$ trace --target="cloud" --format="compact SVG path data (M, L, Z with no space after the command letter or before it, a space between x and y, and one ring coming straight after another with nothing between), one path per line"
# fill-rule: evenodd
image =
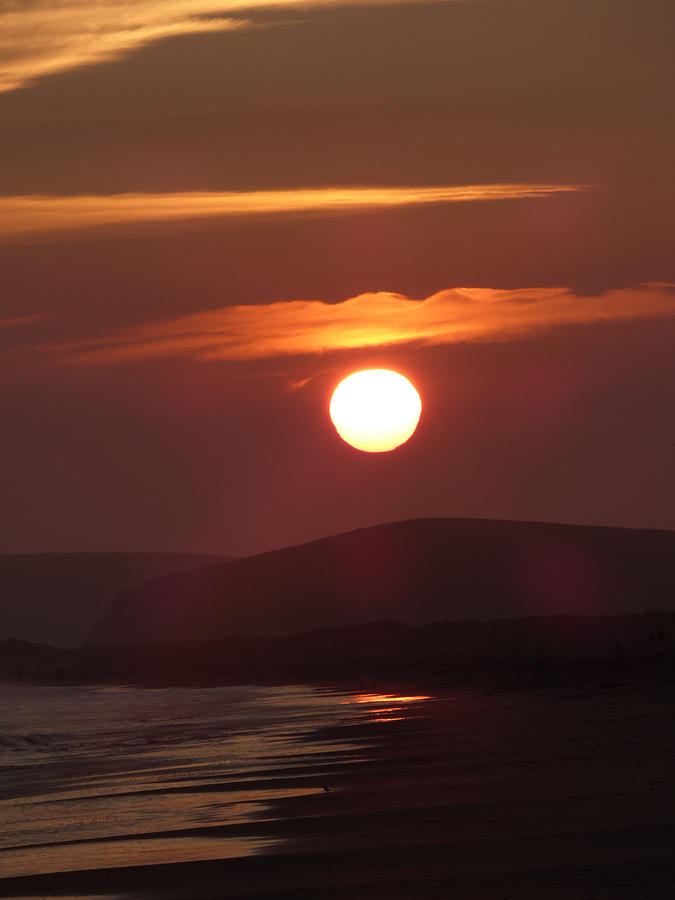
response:
M82 66L114 60L152 41L178 35L230 30L245 25L246 21L226 18L209 18L208 14L237 4L196 2L192 0L152 0L148 2L125 0L35 0L31 2L5 2L0 5L0 33L2 37L2 64L0 70L0 92L15 89L39 77Z
M581 186L540 184L486 184L462 186L411 187L368 187L239 192L196 192L157 194L130 194L91 196L24 196L0 197L0 238L93 227L160 221L183 220L208 217L343 211L444 203L545 197L556 193L582 190Z
M365 294L331 305L320 301L296 301L224 308L170 320L148 323L102 339L81 341L49 348L63 359L85 363L114 363L181 356L201 360L245 360L320 353L359 348L390 346L410 342L432 345L472 341L512 340L565 325L675 316L675 284L647 284L635 287L612 290L595 297L580 296L565 288L543 288L512 290L461 288L441 291L424 300L414 300L398 294L385 292Z
M0 318L0 329L7 329L30 324L45 317L41 314L30 314L24 316L4 318Z
M20 88L35 79L74 68L115 60L151 42L167 37L237 29L253 24L241 16L248 12L279 8L326 7L342 5L375 5L415 0L17 0L0 0L0 33L1 37L0 92Z

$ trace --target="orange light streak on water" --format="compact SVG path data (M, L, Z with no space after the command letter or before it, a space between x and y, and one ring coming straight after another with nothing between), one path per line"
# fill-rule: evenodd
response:
M358 703L362 704L369 703L399 703L404 704L434 699L430 696L426 695L413 695L377 694L369 693L367 694L361 694L347 700L342 701L343 705L346 704Z

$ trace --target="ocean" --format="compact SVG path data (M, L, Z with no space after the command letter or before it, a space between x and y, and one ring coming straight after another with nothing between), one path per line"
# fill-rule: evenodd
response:
M347 761L353 762L367 752L367 745L344 738L321 738L320 728L394 717L408 699L360 692L343 692L296 685L280 686L170 687L1 685L0 694L0 877L244 856L271 850L278 838L210 836L214 828L264 821L274 817L275 803L285 798L323 792L322 781Z
M673 893L674 705L672 682L637 677L631 669L609 681L604 675L546 687L433 688L433 697L401 694L324 689L298 685L263 687L0 686L0 898L67 900L244 900L402 900L449 897L567 900L571 897L658 900Z

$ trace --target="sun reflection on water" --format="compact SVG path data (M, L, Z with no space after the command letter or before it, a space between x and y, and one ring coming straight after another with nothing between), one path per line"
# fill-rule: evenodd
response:
M363 693L342 701L343 705L356 703L361 704L368 704L391 703L404 705L434 699L428 695L407 695L387 694Z
M389 693L379 693L367 692L354 695L342 701L342 705L357 705L363 709L355 721L359 723L367 722L372 723L385 723L405 720L408 716L408 711L413 704L429 701L434 698L429 695L412 695Z

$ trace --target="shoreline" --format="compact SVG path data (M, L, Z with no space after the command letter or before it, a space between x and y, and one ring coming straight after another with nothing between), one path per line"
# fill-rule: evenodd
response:
M327 691L358 691L405 692L414 689L446 692L455 688L498 693L546 690L556 687L594 686L599 687L638 683L660 683L675 690L675 654L669 652L635 657L616 658L540 659L533 658L492 661L477 660L475 664L430 662L405 666L389 665L378 668L330 667L323 668L303 667L276 672L180 671L70 673L65 677L23 675L19 677L0 672L0 686L93 687L181 688L237 687L242 686L281 687L291 685L301 685Z

